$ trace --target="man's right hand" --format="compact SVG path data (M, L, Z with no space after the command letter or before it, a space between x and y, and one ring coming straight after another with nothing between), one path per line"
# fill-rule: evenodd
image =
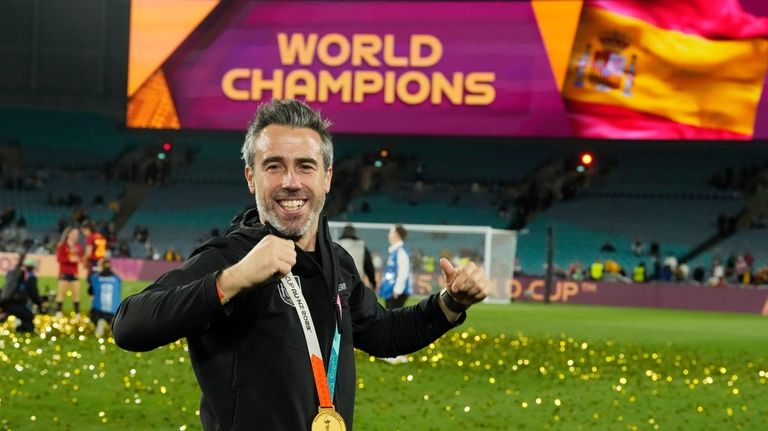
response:
M283 239L273 235L267 235L259 243L254 246L250 252L237 263L223 271L217 281L217 285L223 294L222 302L226 302L242 290L264 282L275 276L283 276L289 273L296 262L296 244L292 240Z

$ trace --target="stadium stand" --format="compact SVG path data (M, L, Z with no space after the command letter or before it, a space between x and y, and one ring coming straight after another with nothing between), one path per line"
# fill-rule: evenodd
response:
M752 144L736 144L732 147L709 143L678 143L648 142L641 145L628 143L597 144L593 150L600 163L611 166L609 174L595 180L574 199L559 201L533 219L526 227L527 235L520 236L518 254L523 271L540 274L545 256L547 227L554 226L556 245L555 265L566 269L573 261L587 265L597 260L612 259L628 269L643 261L650 268L653 260L648 253L638 256L630 250L630 245L638 239L648 245L653 242L660 243L660 259L671 253L680 257L706 239L718 233L723 219L733 217L745 207L746 199L742 191L714 186L712 178L723 170L724 160L737 167L743 164L758 163L766 158L765 148ZM719 249L705 251L687 263L691 266L709 266ZM609 244L616 251L600 251Z
M99 168L109 161L114 159L123 146L126 137L118 132L118 121L105 115L86 113L77 113L60 111L36 110L0 109L0 129L14 132L1 136L11 142L15 141L23 146L25 167L29 168L46 167L53 167L66 170Z
M233 217L252 201L244 184L231 185L190 183L179 181L154 188L141 207L131 216L126 225L129 230L137 225L148 226L150 233L149 237L157 250L162 251L172 247L181 252L183 256L188 256L195 246L209 237L212 230L224 231Z
M661 244L660 258L669 253L681 256L719 230L722 216L732 217L744 208L750 179L761 171L753 166L768 158L768 150L756 144L735 144L729 147L713 143L624 142L584 144L596 156L595 166L581 176L585 179L575 190L566 190L567 180L574 178L572 161L577 153L572 143L523 141L512 144L489 140L473 140L471 150L459 139L402 137L398 138L339 136L336 140L335 184L326 206L333 220L342 221L474 225L509 228L527 198L540 199L524 221L518 247L519 269L526 273L542 273L546 252L546 227L555 227L557 268L609 258L629 269L640 261L652 266L651 255L636 256L629 248L634 240ZM4 148L18 147L26 189L4 188L0 192L3 203L12 202L18 215L25 219L27 234L33 237L55 236L58 220L72 217L73 206L57 205L58 200L66 201L71 190L82 203L84 212L94 219L112 220L116 214L107 205L144 178L146 166L128 175L134 160L153 160L156 145L168 139L163 132L131 132L120 129L112 118L104 115L4 109L0 124L15 131L13 136L5 136ZM226 229L232 217L252 202L242 179L241 134L183 133L172 134L173 150L169 155L170 173L158 183L150 183L146 197L121 222L119 237L127 242L132 256L159 254L172 247L186 257L200 241ZM697 255L689 264L708 267L713 258L750 250L759 262L764 256L760 230L744 230ZM132 231L139 227L148 229L152 250L133 240ZM11 150L5 152L6 162L18 156ZM601 251L607 243L617 251ZM97 195L103 199L101 204L93 203ZM554 192L545 198L537 193Z

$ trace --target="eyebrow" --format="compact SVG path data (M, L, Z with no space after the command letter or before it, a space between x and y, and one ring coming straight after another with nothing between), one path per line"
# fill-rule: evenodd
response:
M262 166L275 162L285 164L285 158L281 156L272 156L266 158L261 162ZM309 157L301 157L294 160L299 164L304 164L306 163L318 166L319 164L317 160L313 158Z

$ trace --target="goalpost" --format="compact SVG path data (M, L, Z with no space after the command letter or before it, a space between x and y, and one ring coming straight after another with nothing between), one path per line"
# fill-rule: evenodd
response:
M415 295L428 295L443 288L444 281L439 262L440 257L446 257L456 266L472 261L483 267L491 282L488 300L492 302L509 302L511 298L511 284L513 275L517 238L517 231L497 229L484 226L402 224L407 231L406 246L410 253L413 272L413 286ZM342 229L349 224L356 228L358 238L363 240L372 255L378 278L386 265L388 242L387 237L389 229L395 224L383 223L339 222L329 222L334 241L340 237Z

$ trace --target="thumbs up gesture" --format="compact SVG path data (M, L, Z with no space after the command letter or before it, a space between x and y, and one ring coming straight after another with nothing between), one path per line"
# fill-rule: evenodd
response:
M472 262L457 268L453 266L449 260L445 258L440 258L440 265L445 277L448 294L457 302L463 305L468 306L486 299L489 281L483 269Z

